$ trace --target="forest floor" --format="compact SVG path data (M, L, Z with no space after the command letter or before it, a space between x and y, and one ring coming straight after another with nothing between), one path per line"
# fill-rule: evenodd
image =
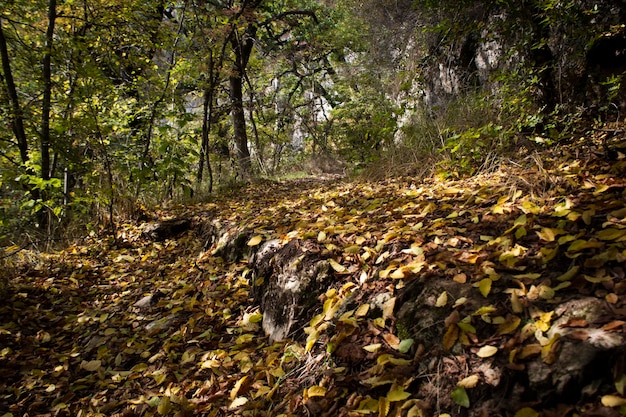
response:
M626 157L601 135L499 164L473 177L460 180L402 178L377 182L300 180L257 184L203 204L163 208L150 214L155 219L192 218L191 230L158 242L146 236L144 223L120 224L116 238L93 238L48 255L22 251L4 260L3 272L7 278L0 307L0 416L228 416L467 416L626 416L624 341L626 326ZM262 313L250 295L251 267L246 256L234 260L219 256L203 225L217 222L250 231L245 246L250 252L270 239L313 241L322 248L318 256L328 259L334 281L288 340L270 343L261 328ZM583 300L601 313L567 313L575 300ZM418 297L424 308L413 317L403 307ZM427 315L431 321L429 328L416 328Z

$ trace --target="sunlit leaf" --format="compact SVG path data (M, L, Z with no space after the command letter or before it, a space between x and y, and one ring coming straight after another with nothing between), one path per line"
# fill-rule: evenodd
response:
M478 375L473 374L467 377L458 382L457 385L458 386L468 389L474 388L478 383L479 379Z
M248 378L247 374L241 378L237 381L232 389L231 388L230 397L231 401L235 400L235 397L236 399L241 388L246 382Z
M604 395L601 399L602 404L607 407L620 407L624 405L626 405L626 399L620 396L612 395Z
M236 397L231 403L228 408L231 409L239 408L240 407L244 405L249 401L248 398L244 397Z
M310 386L306 391L308 397L324 397L326 394L327 390L325 387L319 386Z
M333 259L328 259L329 264L330 264L333 269L334 270L339 273L343 273L347 271L347 268L346 268L337 262Z
M384 333L383 338L393 349L397 349L399 348L400 340L398 337L390 333Z
M484 296L482 297L487 297L489 294L491 290L492 284L492 280L488 278L484 278L479 282L478 286L480 293Z
M498 348L494 346L487 345L482 347L476 353L478 357L485 358L490 357L496 354L498 350Z
M357 309L355 313L355 317L363 317L367 315L369 311L370 307L370 304L361 304Z
M371 413L378 412L379 408L379 404L378 400L369 397L361 400L357 408L357 411L362 412L367 412Z
M402 339L398 346L398 351L402 353L406 353L410 350L414 343L414 339L404 339L403 341Z
M392 386L392 388L389 392L386 397L389 402L393 402L402 401L406 399L411 396L411 393L407 392L401 387L397 387L393 388Z
M379 412L378 417L385 417L388 415L390 408L390 404L389 400L385 397L381 397L378 402L378 406L379 406L378 410Z
M251 247L259 245L262 241L263 240L263 236L261 235L255 235L248 241L247 246L249 246Z
M363 347L363 349L367 351L372 353L378 351L382 346L382 344L378 343L374 343L376 344L371 344Z
M384 303L382 310L382 317L385 319L392 318L393 316L394 309L395 307L396 297L392 297Z
M558 231L555 229L548 228L544 227L539 231L536 231L536 233L539 237L541 239L548 242L552 242L555 241Z
M443 291L436 300L435 307L443 307L447 304L448 298L447 292L445 291Z

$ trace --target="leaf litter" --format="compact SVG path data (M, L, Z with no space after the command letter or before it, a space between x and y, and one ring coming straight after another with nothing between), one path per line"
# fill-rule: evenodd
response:
M604 161L591 152L582 159L545 153L541 165L530 157L525 165L503 163L498 169L464 180L398 178L377 182L311 181L254 184L236 196L225 196L204 204L164 208L154 214L159 218L192 218L192 230L176 238L156 242L145 237L139 224L122 225L116 240L92 237L88 242L5 267L10 280L3 289L5 302L0 308L0 415L122 416L141 415L357 416L504 415L529 416L618 415L625 402L624 355L615 354L623 344L626 287L624 265L626 257L626 160ZM251 299L251 264L246 256L272 241L310 240L323 247L319 256L327 258L335 281L319 298L319 305L288 339L271 344L261 328L263 314ZM549 392L564 379L551 369L592 345L610 352L613 360L593 363L602 367L577 385L585 394L556 397ZM223 230L240 230L241 254L230 258L217 250L218 239L207 238L206 225L216 228L217 221ZM413 301L433 321L420 329L400 314ZM531 377L528 383L518 376L536 371L548 372L549 377ZM512 395L507 404L497 396Z

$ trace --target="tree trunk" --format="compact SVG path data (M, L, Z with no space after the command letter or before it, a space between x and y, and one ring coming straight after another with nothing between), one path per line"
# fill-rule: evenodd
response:
M250 179L252 173L251 159L248 145L248 141L244 111L243 107L242 78L238 73L229 77L231 101L231 111L234 134L234 141L235 143L239 169L244 180Z
M236 148L238 163L240 171L244 180L249 179L252 175L252 167L250 154L248 146L248 141L243 103L243 84L245 75L245 71L251 54L257 29L254 25L250 24L246 28L242 37L235 30L231 40L231 45L235 56L229 80L231 107L231 112L234 134L234 141Z
M212 51L209 51L208 62L208 84L205 89L204 93L203 108L203 119L202 130L201 145L197 175L197 182L199 186L202 181L205 161L209 179L208 193L212 193L213 183L213 173L210 161L209 144L209 136L212 125L215 87L217 84L217 79L221 65L221 58L218 64L218 69L216 70Z
M42 65L42 73L44 86L42 106L41 135L41 177L44 181L50 179L51 174L50 157L50 148L51 144L50 129L51 97L52 90L51 73L51 60L54 30L56 18L56 0L49 0L48 21L48 25L46 33L46 42Z
M211 78L210 85L205 89L203 107L203 117L202 132L201 145L197 175L197 183L200 184L203 178L203 172L205 161L209 178L208 194L212 193L213 181L213 176L209 152L209 136L211 128L212 108L214 86Z
M2 26L2 20L0 17L0 56L4 78L5 85L10 102L11 112L11 127L16 138L22 164L29 160L28 151L28 145L23 122L22 111L12 73L7 45Z

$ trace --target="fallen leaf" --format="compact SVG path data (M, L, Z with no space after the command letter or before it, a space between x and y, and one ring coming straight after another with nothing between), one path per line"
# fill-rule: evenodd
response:
M602 404L607 407L620 407L624 405L626 405L626 399L622 397L614 395L604 395L601 399Z
M458 382L457 385L458 386L468 389L474 388L478 383L479 379L478 375L471 375L467 377Z
M466 391L464 387L460 386L457 386L451 393L451 397L452 399L456 404L465 408L469 408L470 404L469 398Z
M327 394L327 389L321 386L311 386L313 387L309 387L306 391L306 395L309 397L323 397Z
M259 245L263 239L263 236L261 235L255 235L248 241L247 246L249 246L251 247Z
M487 345L482 347L476 353L478 357L485 358L490 357L496 354L498 350L498 348L494 346Z

